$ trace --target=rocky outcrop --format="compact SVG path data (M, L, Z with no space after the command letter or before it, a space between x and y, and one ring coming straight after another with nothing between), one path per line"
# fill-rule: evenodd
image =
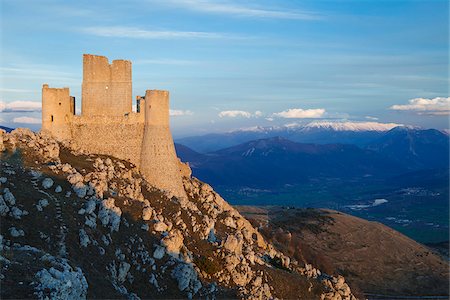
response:
M41 283L57 295L62 292L53 288L58 278L80 282L74 295L96 297L102 292L102 297L114 298L122 297L135 299L161 297L170 298L215 297L253 299L264 299L297 297L296 293L284 294L283 285L306 285L302 292L304 298L334 299L338 293L342 299L353 299L350 290L340 278L336 279L285 255L266 242L258 230L208 185L196 179L185 169L183 184L187 196L178 198L147 183L136 168L128 163L110 157L80 154L76 149L69 149L67 143L63 146L43 135L24 130L18 130L4 136L7 155L2 156L2 167L0 177L5 177L6 181L0 185L0 211L10 229L15 228L14 234L5 232L11 242L24 242L20 230L40 247L47 247L59 259L66 259L69 267L59 268L57 273L48 267L38 276ZM22 217L54 223L38 228L30 223L21 222ZM15 148L27 153L27 157L17 161ZM31 196L30 186L36 197L23 197L24 193ZM98 278L98 271L105 272ZM83 277L89 286L83 284ZM33 216L26 215L32 210ZM91 263L95 258L95 266Z

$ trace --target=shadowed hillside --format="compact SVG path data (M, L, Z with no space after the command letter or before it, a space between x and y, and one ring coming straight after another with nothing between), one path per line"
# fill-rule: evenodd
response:
M353 290L361 291L365 294L381 294L395 296L448 296L449 281L448 261L430 249L412 240L392 229L377 222L372 222L331 210L285 208L281 207L261 207L237 206L238 210L256 226L260 228L261 233L279 249L288 255L300 260L304 259L312 262L330 274L340 274L345 276Z

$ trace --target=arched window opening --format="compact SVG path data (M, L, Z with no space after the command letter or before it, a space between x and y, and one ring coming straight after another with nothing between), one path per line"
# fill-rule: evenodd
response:
M51 116L51 122L55 121L54 120L54 118L52 114Z

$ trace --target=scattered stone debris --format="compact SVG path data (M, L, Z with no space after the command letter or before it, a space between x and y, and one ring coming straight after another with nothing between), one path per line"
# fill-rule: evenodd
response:
M53 251L56 245L58 256L41 255L48 265L39 270L34 277L35 295L41 299L82 299L88 296L88 284L83 273L90 274L94 257L96 271L105 270L103 281L115 287L109 296L113 298L120 296L132 299L165 297L170 281L178 287L178 291L170 291L179 297L215 299L217 294L231 290L236 293L236 297L244 299L273 299L277 297L277 287L267 272L288 272L304 278L312 285L324 287L323 295L309 295L324 299L355 299L343 277L324 276L322 272L308 264L304 265L276 250L272 245L267 243L256 229L208 185L194 178L184 165L183 184L187 197L177 197L148 185L136 167L115 159L83 152L68 142L60 144L47 135L20 129L10 134L2 134L2 144L5 150L12 153L18 148L30 151L29 157L33 157L33 166L23 169L7 167L0 169L0 213L8 225L7 231L0 236L0 250L8 248L25 236L35 236ZM25 172L39 196L25 207L26 198L14 184L14 177ZM21 219L29 213L25 209L33 206L37 209L30 211L50 225L37 229L28 227ZM83 269L71 263L74 245L69 246L65 243L73 242L86 259L77 258ZM134 290L135 282L145 282L149 287L144 290ZM62 191L67 186L73 191ZM91 286L93 295L99 296ZM44 250L36 249L35 253L40 253ZM66 217L72 213L70 220Z

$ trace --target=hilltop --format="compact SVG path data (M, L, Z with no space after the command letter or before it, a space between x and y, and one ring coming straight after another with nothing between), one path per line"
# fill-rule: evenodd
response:
M355 299L343 276L333 277L322 272L309 263L287 256L266 241L256 229L207 184L188 176L183 176L183 186L188 197L177 198L147 183L133 164L104 155L98 155L70 148L70 143L61 143L42 133L37 134L25 129L17 129L10 133L1 132L0 207L2 222L0 239L1 261L1 298L126 298L130 299L151 298L224 298L261 299L278 298Z

